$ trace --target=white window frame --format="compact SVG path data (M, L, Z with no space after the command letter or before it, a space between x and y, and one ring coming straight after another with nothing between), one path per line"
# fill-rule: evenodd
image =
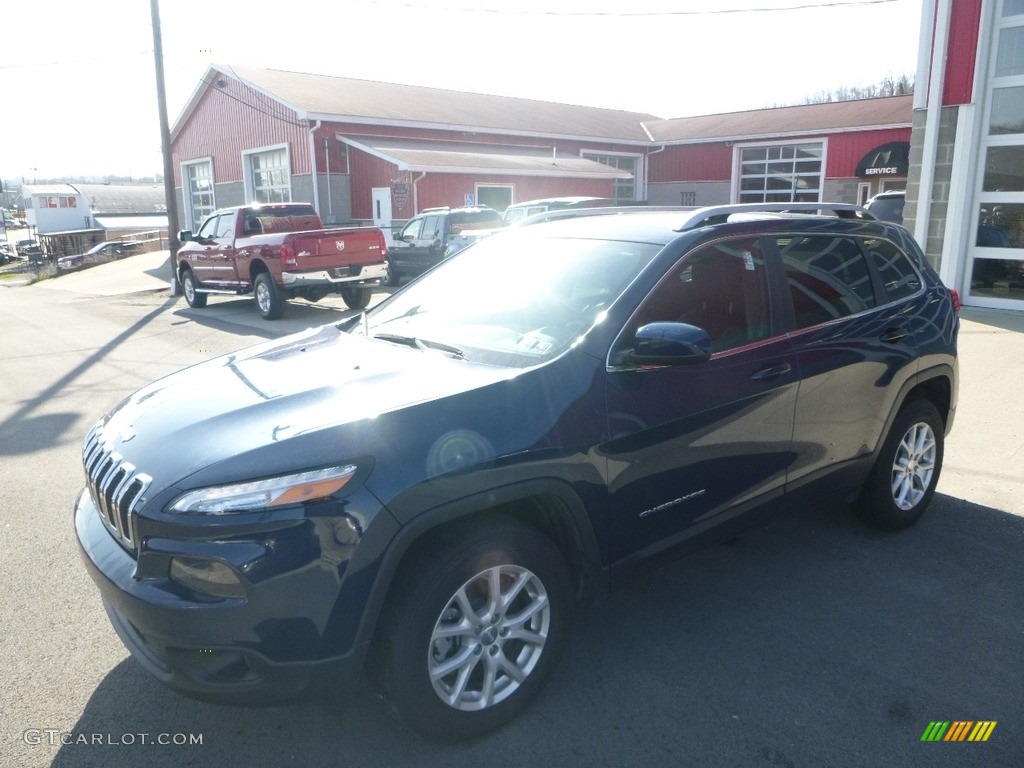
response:
M256 203L256 189L252 165L252 156L284 150L285 154L285 169L287 181L286 185L268 187L272 189L287 189L287 202L292 202L292 180L290 146L286 143L271 145L244 150L242 154L245 199L247 203Z
M599 162L601 157L627 157L635 160L633 180L629 180L633 186L633 195L630 201L634 202L646 199L646 185L645 154L628 152L588 150L580 150L580 157ZM614 193L615 189L626 180L612 179L614 199L619 199Z
M1005 88L1024 86L1024 74L995 77L1000 32L1003 28L1024 26L1024 15L1001 15L1001 3L997 3L987 58L985 62L985 77L982 92L984 101L979 126L977 144L977 162L975 166L974 194L969 207L967 239L967 256L962 275L962 294L965 301L973 306L999 309L1024 310L1024 300L1017 298L1000 298L989 295L975 295L971 287L976 259L992 259L1024 262L1024 248L977 247L976 243L982 205L1024 205L1024 192L984 192L987 151L993 147L1024 147L1024 133L994 135L989 133L994 91Z
M746 149L817 144L821 146L820 170L818 175L817 202L822 201L828 157L828 137L807 137L809 138L768 141L757 141L735 144L733 148L733 163L730 198L732 203L741 203L742 160L742 151Z
M206 217L216 209L216 200L214 166L212 155L207 157L197 158L181 162L181 169L183 204L186 224L185 228L195 232ZM194 206L192 202L194 193L191 187L191 178L189 172L189 167L205 165L209 166L211 205L209 211L196 222L194 215L196 209L205 209L207 206Z
M509 193L509 200L508 205L515 203L515 190L513 184L507 184L476 182L474 186L474 199L476 205L480 205L480 188L493 189L506 189Z

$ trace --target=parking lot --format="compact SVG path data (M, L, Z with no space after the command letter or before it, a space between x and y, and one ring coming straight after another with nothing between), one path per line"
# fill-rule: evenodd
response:
M168 295L162 256L150 254L34 285L0 288L0 510L0 584L0 766L207 766L276 765L403 766L556 765L589 766L1019 766L1024 763L1024 558L1024 396L1024 317L969 309L962 314L960 404L935 502L919 525L897 535L868 530L838 503L801 508L737 538L647 574L579 613L566 657L536 704L510 726L474 743L449 748L423 741L396 722L369 690L285 708L241 709L193 702L167 690L136 665L113 632L77 553L70 510L82 483L80 440L105 409L157 376L248 345L352 314L339 299L289 303L284 320L266 323L256 315L250 298L212 297L206 310L194 310ZM922 743L922 733L933 720L997 721L985 743Z

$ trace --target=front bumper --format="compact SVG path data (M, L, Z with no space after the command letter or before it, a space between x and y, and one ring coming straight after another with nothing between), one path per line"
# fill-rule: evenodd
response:
M88 493L82 493L75 508L75 525L79 544L88 572L100 589L104 607L118 635L136 660L161 682L189 696L215 702L246 705L271 703L291 698L309 688L311 680L329 680L337 691L353 687L366 649L350 642L341 653L329 653L333 609L339 599L341 576L347 562L338 560L339 550L317 535L325 525L295 523L254 536L221 540L142 537L139 560L116 542L105 526ZM160 565L175 556L206 556L229 562L243 574L264 572L263 578L244 579L245 598L219 598L194 592L171 579ZM324 555L312 562L302 562L303 549ZM267 563L260 563L261 551L279 572L267 573ZM282 555L294 561L281 564Z
M367 283L381 280L385 277L387 268L385 263L376 264L305 272L293 272L283 271L282 276L282 283L287 288L311 287L349 283Z

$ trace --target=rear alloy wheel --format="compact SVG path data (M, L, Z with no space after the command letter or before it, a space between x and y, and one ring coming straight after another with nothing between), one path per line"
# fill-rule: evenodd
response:
M898 414L883 445L875 466L857 502L857 512L866 522L886 530L898 530L910 526L923 514L935 491L942 465L944 445L944 425L934 405L926 400L915 400L906 404Z
M343 300L350 309L363 309L367 307L370 301L372 294L372 288L363 286L350 286L344 285L340 287L340 293Z
M556 663L567 632L572 602L571 582L563 557L552 541L534 529L511 521L487 526L457 540L440 553L434 550L408 570L398 593L401 601L389 612L389 639L384 671L386 692L397 711L412 727L431 738L448 741L471 738L501 726L517 715L538 692Z
M186 268L183 271L180 278L183 294L188 305L193 308L201 308L206 306L207 302L207 294L199 291L197 285L194 275L191 269Z
M254 297L258 313L266 320L278 319L282 316L284 309L284 299L269 273L263 272L256 276L254 287Z

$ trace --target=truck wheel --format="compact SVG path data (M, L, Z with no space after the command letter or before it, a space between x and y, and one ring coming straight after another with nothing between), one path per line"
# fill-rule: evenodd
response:
M382 284L386 286L393 287L398 286L400 282L400 275L393 267L389 260L386 265L386 271L385 276L382 281Z
M367 307L370 301L372 294L372 288L361 286L346 286L344 285L340 287L340 292L343 300L348 307L352 309L363 309Z
M182 272L180 278L183 294L188 305L193 308L201 308L207 306L207 294L197 291L197 282L191 269L186 267Z
M856 511L861 518L870 524L886 530L899 530L910 526L923 514L934 493L942 465L944 445L944 425L935 407L929 400L917 399L906 403L898 414L884 443L876 463L856 503Z
M267 320L279 319L282 315L284 308L284 299L269 273L261 272L256 277L254 287L254 294L257 310L261 317Z
M535 697L554 667L568 632L573 594L569 573L560 551L551 540L534 529L509 519L477 528L448 543L441 551L433 548L408 566L395 590L396 604L389 606L383 673L385 692L399 715L411 726L432 739L447 741L470 738L497 728L512 719Z

